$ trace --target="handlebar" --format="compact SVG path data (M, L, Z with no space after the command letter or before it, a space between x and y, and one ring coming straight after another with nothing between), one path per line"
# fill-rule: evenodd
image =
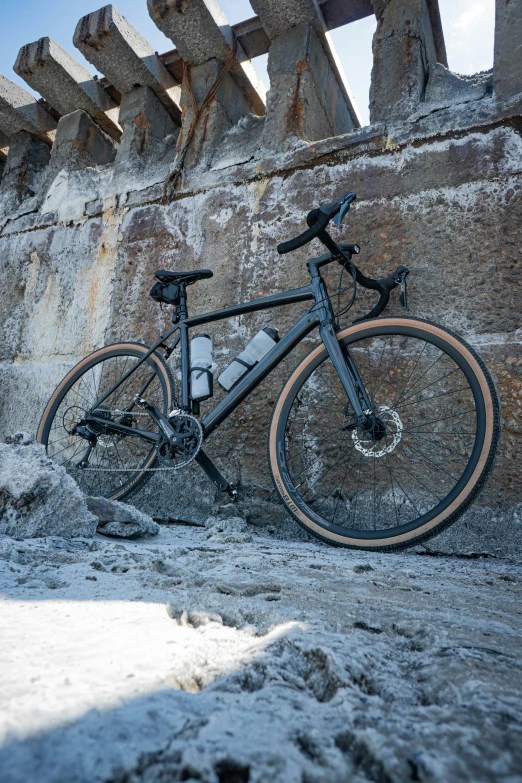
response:
M277 250L279 254L285 254L294 250L308 243L325 231L331 219L337 216L336 223L340 225L344 216L348 211L352 202L357 197L354 192L349 191L343 194L340 198L335 201L322 205L308 213L307 220L309 227L306 231L294 238L278 245ZM328 246L328 242L324 242L324 238L320 237L321 241Z
M279 254L285 254L305 245L317 236L330 252L324 256L312 260L321 265L335 259L343 266L349 262L352 266L356 282L364 288L377 291L380 295L379 301L360 321L375 318L380 315L388 304L391 290L400 285L402 289L401 302L406 310L408 309L406 295L406 280L409 270L404 266L399 266L393 274L385 278L377 279L367 278L351 260L353 252L358 253L358 246L352 245L338 245L326 230L331 219L335 217L335 223L340 226L345 215L349 210L351 204L356 198L356 194L350 191L345 193L337 200L320 206L309 212L306 219L309 227L305 232L290 240L281 243L276 247Z
M292 251L308 243L322 232L327 226L331 219L327 214L321 213L320 215L313 225L304 232L296 237L292 239L277 245L277 252L282 255ZM313 210L313 212L319 212L319 210Z

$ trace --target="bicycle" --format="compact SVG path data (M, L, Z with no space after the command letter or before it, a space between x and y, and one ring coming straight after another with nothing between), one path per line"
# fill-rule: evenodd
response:
M203 442L305 337L318 327L321 343L299 364L280 393L269 430L269 462L276 490L285 508L306 531L330 544L363 549L392 550L423 541L452 524L476 498L491 470L500 435L500 407L491 375L476 352L458 335L431 322L406 316L378 318L388 303L391 290L401 286L400 303L407 309L407 267L401 266L388 278L368 279L352 261L361 249L355 244L337 244L326 229L333 218L339 227L356 196L350 191L337 200L313 210L307 215L308 230L277 248L282 255L319 238L328 252L307 262L310 284L189 318L187 308L187 287L214 274L209 270L155 272L158 281L150 293L156 300L173 306L172 327L151 347L130 341L103 347L80 361L56 388L44 412L36 438L46 447L48 455L65 467L85 491L120 500L139 488L154 471L180 469L195 460L219 489L236 499L237 491L223 476L202 448ZM199 401L192 401L189 329L240 315L305 301L314 303L264 357L243 375L220 402L201 419ZM379 301L368 314L341 331L320 269L333 262L341 264L339 292L344 271L352 277L354 302L358 285L380 293ZM168 361L178 345L181 356L181 396Z

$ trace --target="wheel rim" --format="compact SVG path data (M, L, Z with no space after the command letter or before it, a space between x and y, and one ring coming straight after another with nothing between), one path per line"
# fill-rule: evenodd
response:
M393 433L388 430L378 445L385 453L378 457L371 454L369 444L358 430L342 430L348 420L344 413L345 395L325 351L319 351L294 381L282 405L276 432L276 455L279 472L292 510L304 521L331 533L332 538L373 541L405 535L439 518L452 504L469 481L481 456L485 430L484 398L476 375L460 351L439 336L411 326L380 325L345 337L340 344L350 346L375 410L385 407L395 424L396 443L392 447ZM453 424L460 421L458 429Z
M87 469L80 468L79 464L89 448L87 441L73 433L73 427L83 415L92 410L94 402L143 357L144 351L121 349L103 353L88 363L80 375L74 374L55 400L41 440L49 456L64 467L85 493L110 497L122 496L155 461L157 456L155 447L136 438L128 437L121 438L111 433L97 432L97 442L90 455ZM132 397L141 391L146 382L151 380L146 390L147 400L154 403L163 413L167 413L170 403L170 388L151 356L122 386L107 398L97 410L97 416L156 433L158 428L149 417L139 416L139 409L132 405Z

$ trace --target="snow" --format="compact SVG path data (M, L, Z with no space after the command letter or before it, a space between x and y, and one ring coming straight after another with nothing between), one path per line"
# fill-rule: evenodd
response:
M522 768L521 565L492 558L472 559L352 552L304 542L278 541L245 531L243 520L209 519L207 527L163 526L157 538L133 541L45 538L17 541L0 535L0 780L4 783L168 783L185 780L209 783L347 783L402 783L406 781L520 781Z

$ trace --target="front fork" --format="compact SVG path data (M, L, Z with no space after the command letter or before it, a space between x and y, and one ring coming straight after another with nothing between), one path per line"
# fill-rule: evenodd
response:
M319 312L320 326L320 335L339 377L349 401L353 409L356 423L363 427L369 423L369 416L364 412L371 409L371 402L356 365L349 351L344 351L338 341L334 326L334 316L324 282L315 269L311 269L312 275L312 287L316 296L316 306Z
M321 325L320 330L321 337L339 377L352 408L357 422L364 426L368 418L365 411L371 410L371 402L356 365L349 351L343 351L339 342L332 323Z

